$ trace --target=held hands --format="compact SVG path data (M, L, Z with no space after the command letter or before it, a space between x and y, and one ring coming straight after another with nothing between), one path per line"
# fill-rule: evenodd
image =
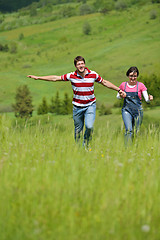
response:
M126 96L126 92L125 92L121 90L118 91L118 92L120 96L120 97L125 98Z
M153 96L149 94L149 100L152 101L153 100Z
M38 77L33 75L29 75L26 77L32 78L36 80L38 80Z

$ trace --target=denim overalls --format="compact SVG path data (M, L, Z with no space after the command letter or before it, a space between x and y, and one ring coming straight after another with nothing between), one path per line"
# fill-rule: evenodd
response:
M141 101L138 95L138 81L137 84L137 91L135 92L126 92L126 87L127 83L126 81L124 90L126 93L126 97L124 100L124 102L122 110L122 116L125 126L125 130L126 130L125 134L126 140L131 139L132 139L133 134L134 126L136 126L136 133L139 129L140 125L142 122L143 115L143 111Z

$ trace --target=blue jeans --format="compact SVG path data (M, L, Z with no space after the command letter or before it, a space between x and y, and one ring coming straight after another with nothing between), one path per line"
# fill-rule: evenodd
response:
M86 107L78 107L74 105L73 108L73 117L75 129L75 139L76 141L79 140L80 136L80 134L83 130L84 124L85 122L85 126L84 141L84 145L86 142L88 146L88 143L91 138L92 133L93 129L93 125L95 120L96 110L96 102L94 102L94 103Z
M139 130L140 126L142 122L143 116L143 110L140 110L140 112L139 116L135 117L132 116L129 112L124 109L122 109L122 117L124 122L125 128L125 141L127 142L131 140L132 140L132 139L134 135L134 126L136 129L136 134Z

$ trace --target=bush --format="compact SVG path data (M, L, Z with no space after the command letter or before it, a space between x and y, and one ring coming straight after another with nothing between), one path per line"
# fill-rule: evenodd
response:
M98 11L104 14L105 14L109 11L113 10L114 8L114 1L108 0L95 0L95 2L93 4L95 11Z
M122 108L123 104L123 99L121 99L117 100L114 104L113 107L118 108Z
M120 0L116 2L115 5L115 9L118 10L123 10L127 8L127 6L125 2L121 0Z
M102 8L102 10L101 8L99 12L105 15L110 11L106 8Z
M80 15L84 15L89 14L93 12L93 10L90 5L86 4L84 4L80 6L79 11Z
M105 104L102 104L99 109L99 116L112 114L111 107L107 107L103 105Z
M85 35L89 35L91 32L91 27L89 23L87 22L85 22L83 26L83 32Z
M22 33L21 32L19 36L19 40L25 39L24 38L24 34Z
M30 10L30 17L38 16L37 15L37 11L36 6L32 6Z
M12 43L10 49L10 53L14 54L17 53L17 47L16 43Z
M75 15L75 11L76 12L74 8L70 6L69 6L62 8L60 11L60 13L64 19L65 18L70 17Z
M4 20L4 16L1 16L0 14L0 25Z
M157 17L157 11L153 9L152 11L151 9L150 15L150 19L156 19Z
M151 102L151 106L160 106L160 93L159 95L160 91L160 76L158 76L154 74L147 76L141 76L139 79L139 81L143 82L147 88L148 93L152 95L153 95L154 99L152 103ZM144 105L146 104L145 102Z
M4 52L8 52L9 50L8 44L2 45L1 43L0 45L0 51Z

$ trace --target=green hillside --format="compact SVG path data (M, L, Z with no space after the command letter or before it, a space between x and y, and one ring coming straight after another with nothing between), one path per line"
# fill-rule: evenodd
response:
M159 43L160 35L159 31L160 27L160 11L159 4L150 4L139 7L135 5L133 7L123 11L111 11L105 15L97 13L81 16L76 16L49 22L41 24L37 24L0 32L0 44L4 45L7 44L10 51L0 51L0 82L1 86L0 103L0 111L9 109L14 100L16 88L21 84L27 84L29 87L33 96L33 102L36 108L44 95L49 101L58 89L62 97L65 91L72 95L71 87L69 82L65 83L51 83L31 80L26 77L28 74L43 75L48 75L53 74L60 75L74 70L73 61L74 57L78 55L82 55L86 58L87 67L99 73L103 78L111 81L117 85L126 79L125 74L126 70L132 65L136 65L139 69L141 75L148 75L153 73L160 74L159 61L160 44ZM116 101L116 93L95 83L97 101L103 101L111 105ZM91 28L91 33L87 35L83 33L83 26L88 22ZM14 13L14 15L7 15L8 19L11 17L15 19L18 13ZM151 16L153 12L156 12L155 18Z

